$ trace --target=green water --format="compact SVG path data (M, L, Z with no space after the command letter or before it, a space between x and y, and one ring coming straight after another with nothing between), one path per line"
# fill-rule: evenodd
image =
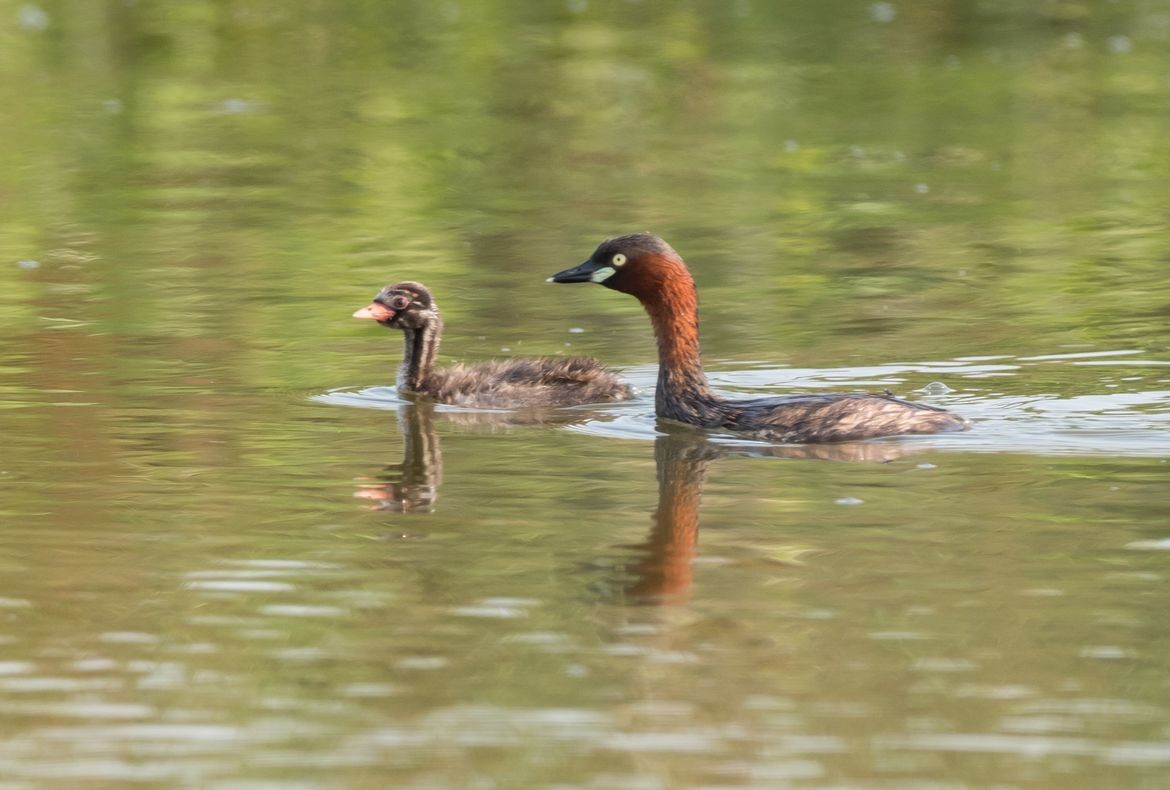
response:
M231 0L0 0L0 776L5 786L378 787L730 787L971 788L1164 787L1170 768L1170 212L1170 3L937 3L406 2ZM651 399L537 415L466 413L403 403L392 391L401 338L349 316L388 282L415 278L433 288L446 316L443 362L527 354L594 353L652 394L654 344L635 300L594 286L548 286L544 277L584 259L604 236L639 230L659 232L689 260L702 294L704 358L716 387L726 393L883 389L957 410L977 423L972 433L836 447L776 448L654 423Z

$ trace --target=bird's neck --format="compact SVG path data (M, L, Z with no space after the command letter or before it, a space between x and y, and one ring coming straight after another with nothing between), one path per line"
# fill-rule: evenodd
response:
M421 327L409 327L404 329L404 351L398 377L398 389L414 392L423 391L431 376L442 333L442 320L436 311L432 320Z
M695 285L689 273L680 265L667 273L646 296L638 296L652 321L658 347L659 369L656 391L656 411L659 417L697 424L711 424L719 399L711 392L701 365L698 326L698 300Z

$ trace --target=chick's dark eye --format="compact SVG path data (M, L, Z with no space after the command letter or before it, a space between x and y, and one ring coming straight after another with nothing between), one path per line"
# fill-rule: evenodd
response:
M395 310L404 310L410 303L410 299L403 295L395 295L389 302L389 306Z

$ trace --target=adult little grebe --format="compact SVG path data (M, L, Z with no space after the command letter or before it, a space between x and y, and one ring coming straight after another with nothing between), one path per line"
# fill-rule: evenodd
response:
M594 282L637 297L648 313L654 327L660 362L656 391L657 416L705 427L749 433L768 440L791 443L846 441L892 435L967 430L967 420L939 408L905 401L888 395L852 394L809 394L725 401L711 392L701 366L699 348L697 298L694 282L680 255L664 241L652 234L640 233L607 240L599 245L589 260L554 275L548 281L561 283Z
M491 408L514 408L574 405L628 399L633 393L615 373L588 357L555 358L551 357L523 358L489 362L473 366L456 365L434 370L434 363L441 337L442 321L438 308L429 291L418 283L404 282L383 288L371 303L352 314L356 318L374 320L383 326L402 330L404 334L404 353L397 384L400 391L424 395L444 404Z

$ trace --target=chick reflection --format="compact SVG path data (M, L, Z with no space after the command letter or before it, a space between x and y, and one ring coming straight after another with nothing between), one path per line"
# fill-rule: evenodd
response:
M398 425L404 439L401 463L387 465L380 473L371 477L358 478L354 497L369 500L368 509L404 513L430 513L434 508L442 478L442 459L438 437L434 429L434 409L430 403L416 403L402 407L398 412Z
M699 510L702 488L711 460L727 456L743 456L852 462L888 462L901 457L930 449L928 444L905 440L823 444L771 446L761 445L724 445L710 442L705 433L667 423L659 423L658 430L666 432L655 439L655 453L658 487L658 505L652 517L653 524L647 541L632 547L643 552L643 558L628 570L634 578L624 589L626 599L636 603L677 603L683 601L693 581L693 561L698 540Z
M366 509L404 513L429 513L434 509L443 475L443 465L439 438L435 428L436 410L433 402L422 400L401 406L398 411L398 428L403 437L402 462L387 465L376 475L357 478L354 497L369 501ZM581 422L589 415L585 412L541 409L504 411L442 411L440 418L448 425L458 426L462 431L489 432L536 426L563 426Z

